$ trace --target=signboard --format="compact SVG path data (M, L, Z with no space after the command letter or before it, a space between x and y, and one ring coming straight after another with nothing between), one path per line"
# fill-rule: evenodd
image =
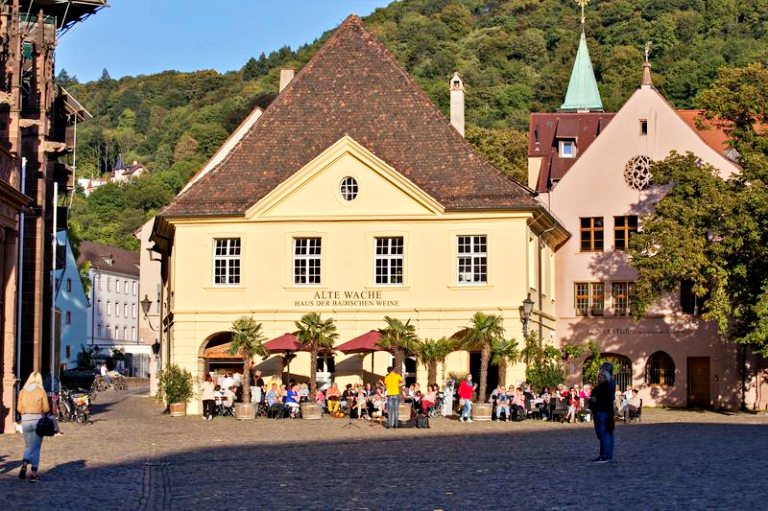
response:
M388 299L384 296L384 292L379 290L364 290L360 291L346 290L323 290L325 291L315 291L311 298L294 301L294 306L301 308L332 307L330 308L343 307L368 308L387 307L399 307L400 301Z

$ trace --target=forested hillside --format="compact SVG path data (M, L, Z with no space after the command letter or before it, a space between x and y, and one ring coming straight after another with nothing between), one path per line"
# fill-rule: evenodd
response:
M164 205L255 105L266 107L276 93L280 67L302 68L329 34L294 52L287 48L265 55L253 47L254 56L240 70L221 74L211 70L188 73L170 72L112 80L106 70L100 80L80 85L62 70L58 80L96 117L78 128L77 177L91 177L110 171L120 152L125 161L138 160L148 165L150 174L127 184L103 186L86 199L82 194L75 195L70 224L82 238L134 249L139 245L130 233ZM520 178L525 167L527 122L529 111L553 111L562 103L579 37L579 8L573 0L399 0L367 17L366 23L446 114L448 106L447 80L457 69L466 80L467 136L495 165ZM654 83L676 107L695 107L697 94L712 82L721 66L739 66L768 58L768 2L759 0L602 0L588 4L586 33L605 108L615 112L639 84L645 42L651 41Z

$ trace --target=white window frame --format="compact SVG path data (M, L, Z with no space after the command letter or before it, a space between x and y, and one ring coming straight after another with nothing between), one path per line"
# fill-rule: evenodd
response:
M456 236L456 284L462 286L482 286L488 284L488 235L484 234L461 234ZM468 241L469 252L462 252L462 246L465 246ZM482 245L484 245L485 251L479 250ZM483 266L485 271L482 271Z
M378 236L374 238L374 265L373 269L374 277L374 285L379 286L402 286L404 283L404 263L405 241L403 236ZM398 247L394 243L399 240L399 253L395 253ZM399 262L399 275L395 273ZM384 273L379 274L380 267Z
M221 287L227 287L240 286L241 280L241 270L242 242L240 237L232 237L230 238L214 238L213 245L212 281L214 286ZM222 263L222 273L217 276L217 263Z
M575 141L571 140L561 140L559 142L558 153L560 158L576 158L576 146ZM566 154L565 148L570 146L570 153Z
M292 282L294 286L320 286L322 283L322 237L301 236L303 237L294 237L292 243ZM297 269L303 270L300 275ZM316 267L316 273L313 271Z
M132 316L130 316L134 319L136 319L136 317L137 307L135 303L132 303Z

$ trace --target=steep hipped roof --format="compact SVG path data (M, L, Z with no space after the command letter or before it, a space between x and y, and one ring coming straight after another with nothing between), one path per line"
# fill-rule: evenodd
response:
M454 129L385 48L367 31L358 16L350 16L243 137L239 143L219 165L178 196L160 215L167 217L225 215L241 215L277 186L346 134L406 177L448 209L495 209L536 208L538 204L528 189L512 180L481 157Z
M139 268L139 253L130 251L124 249L95 242L85 241L80 242L80 256L78 260L78 265L80 265L85 261L90 261L93 268L104 271L138 277L140 273Z
M560 180L609 123L615 114L591 112L573 113L531 113L530 118L528 157L542 157L535 189L538 193L546 193L554 183ZM573 140L576 145L575 157L567 158L560 158L558 144L559 139Z
M564 103L560 106L560 111L570 112L581 111L603 111L603 107L599 91L595 77L587 45L584 31L582 30L579 44Z

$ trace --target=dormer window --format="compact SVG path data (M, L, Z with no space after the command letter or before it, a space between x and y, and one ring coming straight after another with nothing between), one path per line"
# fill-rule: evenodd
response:
M575 143L573 140L563 140L559 142L559 156L562 158L574 158L576 150Z

